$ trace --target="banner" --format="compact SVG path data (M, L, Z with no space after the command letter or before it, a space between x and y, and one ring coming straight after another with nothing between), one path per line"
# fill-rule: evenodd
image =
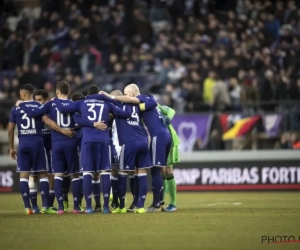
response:
M172 120L172 124L178 135L180 140L180 151L187 152L191 152L197 140L199 139L202 141L201 146L203 148L205 147L209 138L210 131L212 119L213 117L210 115L176 115Z
M295 190L300 191L300 166L299 161L278 161L276 162L262 161L257 162L241 161L239 162L229 162L191 163L186 162L176 164L174 170L174 176L177 183L177 190L180 191L291 191ZM3 193L19 192L20 188L18 173L16 171L16 167L10 166L12 167L0 167L0 194ZM151 183L151 175L149 169L148 174L148 191L152 192ZM130 192L129 180L128 179L127 187L127 191Z
M19 192L19 179L18 175L16 171L16 167L15 166L9 167L0 167L0 193Z
M300 166L298 161L291 161L273 162L271 163L267 161L262 162L250 162L230 162L192 163L180 163L175 165L174 174L177 184L177 189L180 191L220 191L265 190L300 190Z
M280 132L280 127L283 117L283 115L279 114L266 114L262 116L263 126L264 126L264 130L267 136L271 138L275 137L279 137L278 136Z

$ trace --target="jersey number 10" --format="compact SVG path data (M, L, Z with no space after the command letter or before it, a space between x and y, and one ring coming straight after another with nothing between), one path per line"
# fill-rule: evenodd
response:
M61 113L56 109L57 113L57 122L58 126L68 128L66 127L70 127L71 123L71 119L70 114L65 115ZM65 124L64 120L66 120L63 118L67 118L67 122Z

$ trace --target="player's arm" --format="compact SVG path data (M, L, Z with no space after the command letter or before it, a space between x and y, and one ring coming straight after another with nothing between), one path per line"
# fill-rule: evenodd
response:
M116 96L110 95L105 92L101 91L100 93L104 96L113 100L116 100L120 102L127 103L135 104L139 104L140 110L143 111L151 110L157 106L157 102L155 100L153 96L149 95L141 95L136 97L122 96Z
M100 94L92 94L94 95L89 95L89 98L99 100L101 100L109 102L114 102L114 100L108 96Z
M114 100L125 103L138 104L140 103L140 100L139 99L135 97L123 96L116 96L110 95L107 93L103 91L99 91L101 97L102 96L106 100L107 98L107 101L113 102L113 100Z
M123 110L120 108L112 104L110 104L111 108L111 112L114 114L112 115L123 118L129 118L131 117L131 113L127 110Z
M80 106L81 100L75 102L65 103L64 104L64 105L60 102L58 98L54 98L53 100L56 106L56 107L61 113L66 114L70 113L79 112L80 110Z
M8 127L8 137L10 152L9 152L12 159L16 160L16 151L14 145L14 133L16 122L16 120L12 109L10 116Z
M58 126L57 123L52 120L46 115L45 114L42 118L43 122L51 128L51 129L56 131L69 137L73 137L75 133L72 131L68 129L64 129Z
M49 113L49 108L51 104L51 102L47 102L45 105L41 105L39 108L35 109L33 109L29 107L27 107L25 103L18 103L17 101L16 106L20 106L29 117L38 117L43 115L47 113Z
M151 95L141 95L136 97L139 99L140 103L139 102L139 107L141 111L146 111L151 110L157 107L157 103L153 96Z
M72 114L74 115L72 116L76 124L78 124L84 127L93 127L101 130L105 130L107 129L107 125L102 121L97 122L93 122L87 119L83 118L77 113L74 113L76 114Z
M135 97L123 96L112 96L111 94L110 98L113 100L116 100L124 103L139 104L140 102L140 100L139 99Z

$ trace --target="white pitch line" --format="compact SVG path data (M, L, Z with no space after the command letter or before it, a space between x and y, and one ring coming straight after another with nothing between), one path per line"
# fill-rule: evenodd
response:
M238 202L231 203L229 202L215 202L217 203L203 204L199 205L202 206L222 206L226 205L224 206L233 205L242 205L242 203Z
M14 213L18 212L18 210L0 210L0 213Z

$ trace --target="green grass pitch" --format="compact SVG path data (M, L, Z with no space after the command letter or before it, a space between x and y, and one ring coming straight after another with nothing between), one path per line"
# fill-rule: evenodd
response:
M300 249L300 243L270 244L261 244L261 236L300 236L300 196L298 192L217 193L178 193L178 211L174 213L138 214L111 214L73 215L70 208L69 213L62 215L33 215L29 216L23 214L21 196L17 194L0 194L0 250L28 250L43 249L60 250L69 249L73 250L108 249L118 250L123 249L137 250L148 249L164 249L185 250L197 249L210 250L225 249L229 250L292 249ZM147 206L151 200L150 193L147 198ZM129 193L126 201L132 201Z

